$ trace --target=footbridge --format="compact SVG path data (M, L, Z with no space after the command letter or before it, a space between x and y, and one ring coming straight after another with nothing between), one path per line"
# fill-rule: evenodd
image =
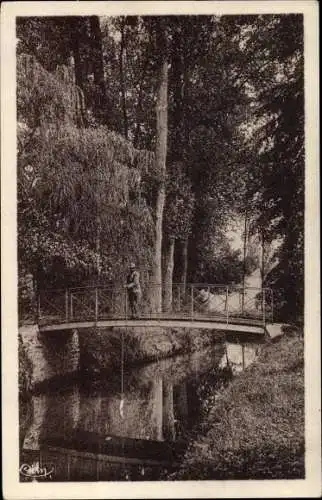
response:
M135 318L131 315L127 290L120 286L94 286L63 289L56 289L44 290L39 293L37 311L39 328L41 332L99 327L128 327L139 328L145 327L152 328L156 327L169 328L201 328L255 334L264 334L267 323L273 323L273 290L268 288L243 287L232 285L195 284L175 284L166 290L159 285L142 286L142 295L138 305L138 312ZM156 304L156 299L161 297L164 305L162 311Z

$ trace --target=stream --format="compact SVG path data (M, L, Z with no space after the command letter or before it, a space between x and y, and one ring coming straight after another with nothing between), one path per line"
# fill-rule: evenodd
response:
M131 369L125 366L108 378L93 380L84 377L70 386L33 395L24 416L20 421L21 464L20 475L22 481L34 481L157 480L175 468L185 450L188 440L198 428L203 418L216 403L216 399L233 377L252 363L258 354L261 340L241 343L236 338L231 341L221 342L197 352L177 356Z

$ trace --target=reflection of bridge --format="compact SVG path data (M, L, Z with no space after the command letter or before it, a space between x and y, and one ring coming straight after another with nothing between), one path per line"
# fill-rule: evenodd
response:
M107 385L105 378L92 382L88 379L84 387L77 384L61 392L50 391L40 394L33 394L31 418L23 440L22 463L31 463L32 457L40 457L41 462L50 466L54 465L53 481L98 480L120 480L124 471L128 470L132 479L136 476L142 481L141 468L150 468L149 476L145 479L151 479L151 472L157 480L164 468L171 470L176 464L187 445L186 432L192 425L202 399L198 391L199 383L212 372L210 380L218 376L223 381L230 377L224 370L216 372L217 368L223 369L229 365L233 370L236 366L243 371L256 357L259 343L218 343L203 350L162 360L156 363L141 366L127 372L124 380L123 411L120 416L120 373L117 369L110 377ZM195 385L196 377L199 382Z
M127 292L123 287L98 286L60 290L47 290L40 293L38 301L38 319L40 332L93 327L166 327L187 327L202 328L244 332L249 333L264 333L266 323L273 321L273 293L271 289L207 284L190 284L186 286L175 284L167 293L167 298L163 301L168 304L164 311L158 311L155 306L155 296L161 293L160 285L150 285L142 287L142 296L139 307L139 317L134 319L130 315Z

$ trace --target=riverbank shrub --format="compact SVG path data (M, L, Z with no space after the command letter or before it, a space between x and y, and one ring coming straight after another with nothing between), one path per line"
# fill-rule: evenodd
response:
M191 479L295 479L304 477L304 453L305 449L304 436L304 358L302 337L293 331L284 336L279 342L269 344L263 348L258 360L239 376L235 378L223 393L220 399L214 403L204 421L198 436L192 439L179 470L167 478L180 480Z

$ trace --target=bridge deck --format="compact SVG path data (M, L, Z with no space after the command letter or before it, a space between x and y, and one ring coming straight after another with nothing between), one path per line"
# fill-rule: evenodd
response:
M155 328L159 327L170 328L191 328L219 330L234 332L251 333L263 335L265 332L265 327L262 322L256 320L241 318L230 319L228 324L224 318L203 318L201 319L190 319L170 318L150 319L146 318L138 319L111 319L91 321L59 322L61 323L39 325L40 332L47 332L64 330L89 328L98 327L108 327Z

